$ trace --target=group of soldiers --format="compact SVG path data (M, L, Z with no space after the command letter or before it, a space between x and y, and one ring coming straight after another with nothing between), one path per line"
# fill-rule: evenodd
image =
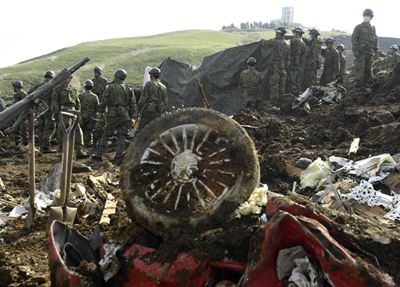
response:
M270 50L272 63L268 70L268 77L266 91L270 99L277 99L287 94L298 95L317 82L317 72L321 67L320 57L324 58L323 70L319 82L320 86L333 82L342 82L346 71L346 58L344 54L345 48L343 44L335 45L334 37L328 37L323 41L327 48L322 48L323 43L319 38L320 34L318 30L314 28L309 30L310 38L303 38L304 31L300 26L293 29L293 37L288 41L284 38L287 31L285 27L277 27L275 39L261 41L262 45ZM363 22L355 27L352 36L352 50L355 58L353 72L356 85L365 85L371 77L371 67L373 59L379 53L377 35L374 27L370 22L374 15L370 8L363 11ZM262 75L255 68L257 62L255 58L251 57L247 60L248 69L242 72L240 79L241 95L241 108L251 108L257 106L261 101L261 91ZM387 65L393 68L398 61L398 45L393 45L387 56Z
M53 90L41 96L41 100L48 106L48 110L39 117L38 125L40 149L44 153L57 152L50 147L54 141L58 144L62 144L62 132L60 127L56 128L58 117L61 111L75 110L80 111L80 115L75 134L75 146L76 158L80 159L89 157L84 147L96 146L96 152L92 155L93 159L101 161L108 145L109 136L116 135L115 149L116 153L114 160L117 164L121 162L125 148L125 142L127 133L134 123L138 122L142 128L165 112L167 101L167 89L159 80L161 72L159 68L152 68L149 73L151 79L146 84L138 103L133 90L124 83L128 73L123 69L117 69L114 74L114 78L110 83L103 75L103 69L97 65L93 70L94 74L94 79L84 81L84 91L80 93L71 83L72 76ZM27 94L23 89L23 81L13 81L14 95L14 103L24 98ZM16 130L16 144L27 144L26 123L21 123ZM55 77L55 73L50 70L45 72L43 81L32 88L29 94Z

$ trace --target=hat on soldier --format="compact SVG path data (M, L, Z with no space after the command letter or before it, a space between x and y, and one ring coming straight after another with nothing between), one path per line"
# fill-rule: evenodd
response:
M94 85L93 81L88 79L88 81L87 79L84 83L84 87L93 87Z
M337 48L342 50L343 52L345 50L345 46L343 44L339 44L337 47Z
M51 70L47 70L49 71L46 71L44 77L47 78L54 78L55 76L55 72Z
M255 58L253 57L249 57L246 63L250 65L255 65L257 62Z
M161 70L158 68L152 68L149 72L150 75L160 75L161 74Z
M117 69L114 74L114 77L122 80L125 80L127 76L127 72L123 69Z
M363 16L368 16L372 18L374 15L373 16L373 11L370 9L365 9L363 13Z
M291 31L294 33L304 34L304 30L300 27L297 27Z
M16 80L12 82L12 86L18 88L22 88L23 86L23 82L18 80Z
M93 70L93 72L101 74L103 72L103 68L99 66L95 66Z
M287 33L287 31L285 27L281 26L277 28L276 27L275 31L280 34L283 35Z
M327 43L332 43L336 40L332 37L329 37L325 39L324 43L329 44Z

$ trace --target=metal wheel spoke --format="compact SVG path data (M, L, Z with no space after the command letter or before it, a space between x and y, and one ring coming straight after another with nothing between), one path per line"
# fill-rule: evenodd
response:
M198 199L202 207L205 209L206 207L204 200L202 199L200 195L200 191L198 189L196 185L197 184L193 182L192 184L194 188Z
M196 149L196 152L201 155L203 154L199 151L200 149L205 143L207 141L210 134L212 130L210 129L209 129L198 146Z
M174 185L171 190L170 190L166 196L163 201L163 204L166 204L171 195L175 189L177 185L175 182Z
M194 131L191 143L191 148L189 149L193 152L195 144L195 140L198 133L198 129L194 129L196 130Z
M166 148L171 154L171 155L175 156L177 153L174 152L165 142L162 136L159 137L160 139L161 144L165 147L163 148Z
M181 195L184 184L181 184L179 188L179 189L176 201L175 202L174 209L176 210L179 203L179 202Z
M176 154L180 153L180 148L176 138L174 134L170 132L171 137L177 151Z
M199 180L199 182L205 189L208 195L214 199L217 198L217 197L209 187L201 180Z
M222 153L227 150L226 148L222 148L222 149L209 155L208 158L214 157L216 155Z

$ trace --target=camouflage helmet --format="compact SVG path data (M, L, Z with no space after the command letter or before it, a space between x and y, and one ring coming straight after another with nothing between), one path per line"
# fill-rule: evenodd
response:
M54 78L55 76L55 72L51 70L49 70L45 72L44 77L47 78Z
M313 28L309 30L309 34L311 35L320 36L320 32L315 28Z
M340 50L345 51L345 46L343 44L339 44L338 46L337 44L337 49L342 49Z
M103 70L103 68L99 66L95 66L93 70L94 73L102 74Z
M363 16L368 16L372 18L374 15L373 16L373 11L370 9L365 9L363 13Z
M150 75L160 75L161 74L161 70L158 68L152 68L149 72Z
M336 40L332 37L329 37L325 39L324 43L327 44L332 43Z
M117 69L114 74L114 77L122 80L125 80L127 76L127 74L126 70L122 69Z
M16 80L12 82L12 86L16 88L23 88L23 86L24 86L22 81Z
M294 33L304 34L304 30L300 27L297 27L291 31Z
M255 58L253 57L249 57L246 63L249 65L255 65L257 62Z
M93 81L88 79L88 81L87 79L84 83L84 87L92 88L94 85Z
M394 50L398 51L399 47L398 45L394 44L393 45L392 44L390 48Z
M277 28L276 27L275 32L280 34L283 35L287 33L287 31L285 27L281 26Z

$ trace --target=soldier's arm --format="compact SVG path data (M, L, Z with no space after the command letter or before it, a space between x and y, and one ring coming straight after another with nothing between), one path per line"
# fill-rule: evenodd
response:
M359 39L358 41L359 37L359 30L358 26L356 26L353 31L352 38L351 37L352 43L352 51L354 52L358 51Z
M147 101L149 95L150 83L151 82L147 82L143 90L143 92L139 100L139 110L142 111Z
M340 70L340 57L339 53L335 52L337 53L334 53L333 60L333 65L335 73L336 74L338 74Z
M109 88L110 90L109 86L107 86L102 96L102 101L99 106L99 111L100 113L104 113L105 112L105 108L109 105Z
M377 36L375 27L373 27L373 31L374 35L373 34L374 39L373 37L374 45L374 51L377 52L378 52L379 48L378 42L378 38Z

